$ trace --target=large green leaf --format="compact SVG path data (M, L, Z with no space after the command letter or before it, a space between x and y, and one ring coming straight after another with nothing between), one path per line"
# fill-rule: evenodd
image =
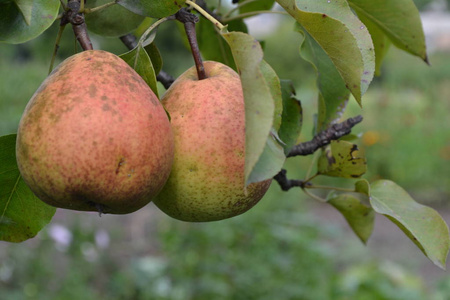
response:
M373 77L375 68L375 61L373 45L368 31L364 24L356 17L348 5L346 0L321 1L313 0L276 0L317 42L323 49L332 61L357 101L361 104L361 97L366 91Z
M427 60L425 39L419 12L412 0L375 0L371 1L363 0L349 0L349 4L359 15L363 15L378 26L390 39L395 46L414 55L418 56L424 60Z
M257 11L269 10L274 6L275 0L257 0L259 1L249 2L239 8L239 11L242 15L242 13L246 13L250 12Z
M227 65L236 70L236 66L233 57L233 55L228 44L223 38L219 32L215 29L215 25L208 20L204 19L200 19L196 27L197 38L200 50L202 55L205 60L210 60L220 62ZM236 20L228 23L228 31L238 31L242 32L247 33L247 28L243 20Z
M15 0L15 2L17 6L22 14L27 25L31 25L32 12L33 6L33 1L35 0Z
M60 0L34 0L32 4L31 17L30 17L29 12L31 3L24 1L20 1L21 6L16 5L14 2L10 2L0 3L0 41L13 44L23 43L38 36L52 25L58 15L60 4Z
M222 35L230 46L241 80L244 95L245 105L246 137L245 168L245 181L247 185L251 173L263 152L267 142L272 126L275 107L274 100L271 93L271 89L268 85L260 66L263 59L263 52L258 41L246 33L238 32L224 32Z
M164 17L169 16L175 13L184 6L185 0L176 0L178 1L170 0L120 0L116 2L134 13L149 17L160 18Z
M433 263L444 269L450 245L449 230L447 225L440 215L433 209L415 202L409 194L402 188L392 181L386 180L379 180L371 184L371 193L370 202L375 211L386 216L404 231L407 236L414 242Z
M283 106L282 98L281 85L280 80L276 73L270 65L264 60L262 60L260 65L260 69L270 90L275 107L274 111L272 127L276 133L281 126Z
M283 107L282 114L282 120L278 134L283 143L284 148L284 152L286 155L289 153L293 146L297 144L300 136L302 125L302 121L303 117L301 104L299 100L295 98L295 91L291 81L285 80L281 80L282 94Z
M359 15L361 21L365 24L368 29L373 41L375 52L375 66L376 64L375 75L377 76L381 76L381 69L382 63L390 47L391 43L389 39L386 35L378 26L363 15Z
M318 173L322 175L347 178L359 178L367 171L366 160L364 157L360 157L357 146L349 142L337 140L338 141L332 141L330 145L324 149L318 161Z
M317 86L319 91L318 112L316 131L319 132L328 128L330 124L336 123L340 118L345 108L349 98L350 92L347 88L345 83L333 62L320 46L301 26L297 26L297 29L304 39L301 43L300 53L303 59L311 63L316 70L317 74Z
M374 225L375 217L375 212L372 208L365 205L356 197L352 194L338 194L332 193L327 197L327 202L337 209L343 215L350 226L355 233L361 240L363 243L367 243L368 240L372 233Z
M37 198L28 187L23 180L18 169L16 160L15 151L16 135L8 135L0 137L0 240L11 242L20 242L33 237L46 225L50 222L57 208L49 206Z
M141 47L136 47L128 52L123 54L119 56L139 74L149 86L158 97L157 81L155 71L151 60L145 49Z

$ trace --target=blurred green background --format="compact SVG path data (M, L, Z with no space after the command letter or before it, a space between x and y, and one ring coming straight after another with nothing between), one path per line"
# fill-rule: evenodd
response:
M398 228L383 217L377 217L374 233L367 246L363 246L337 211L325 204L313 202L298 189L283 193L275 182L268 193L256 207L241 216L218 222L199 224L179 222L164 215L152 204L131 215L117 216L59 210L50 224L35 238L20 244L0 243L0 299L271 299L364 299L437 299L450 299L450 276L433 265L404 235ZM384 65L381 77L376 78L364 98L362 109L351 100L345 117L363 114L364 122L353 130L361 139L357 142L368 158L369 171L364 177L369 180L384 178L393 180L409 191L417 201L434 207L450 222L449 198L450 193L450 123L447 116L450 111L450 50L430 53L431 67L416 58L392 48ZM55 25L38 39L21 45L0 44L0 135L14 133L25 105L46 76L57 30ZM316 110L317 91L314 86L315 76L313 69L298 56L298 35L292 31L293 22L281 22L275 33L265 36L265 58L275 69L281 78L292 78L297 89L297 97L303 102L305 118L302 140L311 139L313 114ZM180 33L174 24L165 24L160 28L156 42L163 54L165 71L177 76L193 64L191 56L182 43ZM290 178L303 178L313 158L291 158L286 166ZM107 40L93 35L94 46L119 54L128 50L117 40ZM64 35L57 62L74 53L75 45L72 33L68 29ZM352 185L352 182L324 178L323 183ZM416 1L425 10L430 1Z

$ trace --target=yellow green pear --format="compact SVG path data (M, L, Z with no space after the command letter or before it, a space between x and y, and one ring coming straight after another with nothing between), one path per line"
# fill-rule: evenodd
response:
M79 53L63 61L42 84L28 103L20 122L17 137L16 151L18 166L23 179L34 193L43 201L56 207L84 211L98 211L102 213L123 214L135 211L147 204L161 190L169 175L172 164L174 150L173 135L167 115L157 97L144 81L127 63L117 56L108 52L91 50Z
M243 92L239 75L232 69L220 63L208 61L204 63L207 79L199 80L194 66L179 77L166 92L162 98L162 103L170 115L172 128L174 133L175 148L174 161L171 173L167 182L163 189L154 200L155 204L168 215L179 220L199 222L212 221L225 219L244 213L256 204L263 197L270 185L271 180L251 184L245 188L244 182L245 146L245 113Z

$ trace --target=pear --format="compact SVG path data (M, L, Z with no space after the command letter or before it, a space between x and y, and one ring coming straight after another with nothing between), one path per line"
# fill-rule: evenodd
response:
M144 81L127 63L117 56L106 51L92 50L82 52L65 60L52 72L35 93L27 105L20 122L17 136L16 153L18 166L23 179L38 198L51 205L61 208L84 211L97 211L101 213L124 214L135 211L146 205L162 188L170 174L174 151L173 133L166 112L156 96Z
M179 77L166 92L161 100L164 106L170 115L172 128L174 133L175 147L174 161L171 173L167 182L163 189L154 200L155 205L168 215L179 220L199 222L212 221L225 219L244 213L256 204L263 196L269 187L271 180L251 184L245 188L244 170L245 158L245 113L243 92L239 75L232 69L220 63L208 61L204 63L207 78L199 81L195 67L188 70Z

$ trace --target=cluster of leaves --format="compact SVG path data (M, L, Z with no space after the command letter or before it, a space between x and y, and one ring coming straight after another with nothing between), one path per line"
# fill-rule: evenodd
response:
M157 95L157 76L163 64L159 51L153 42L156 37L156 28L163 22L174 19L173 14L183 7L189 6L204 15L196 27L199 48L203 58L224 63L239 71L245 99L246 121L246 139L245 174L246 184L274 177L279 173L294 145L298 143L302 124L302 108L289 79L280 79L273 68L265 61L263 44L248 33L244 18L264 13L282 13L296 22L295 30L301 35L300 56L312 64L317 71L318 101L315 129L317 133L338 122L351 96L361 105L363 96L375 75L379 74L384 55L391 44L426 61L427 57L423 33L418 11L412 0L378 0L374 1L354 0L284 0L238 1L234 7L222 6L220 1L156 1L118 0L106 4L103 9L118 5L132 13L147 17L135 32L140 38L135 48L120 56L137 71ZM371 183L360 179L353 190L336 189L324 200L339 210L362 241L366 242L372 232L375 213L383 214L397 224L434 263L443 268L450 245L447 225L435 210L418 204L401 188L391 181L382 180ZM32 237L51 219L54 209L39 203L32 210L29 204L38 202L21 180L14 158L14 135L0 138L0 156L2 163L0 171L0 239L17 242ZM45 1L3 0L0 4L0 42L20 43L37 37L57 19L60 9L60 0ZM314 187L310 181L320 175L359 179L366 171L366 159L358 155L356 144L342 140L333 142L323 150L317 162L317 173L307 178L301 187L306 191ZM96 8L87 8L84 13L93 13Z

